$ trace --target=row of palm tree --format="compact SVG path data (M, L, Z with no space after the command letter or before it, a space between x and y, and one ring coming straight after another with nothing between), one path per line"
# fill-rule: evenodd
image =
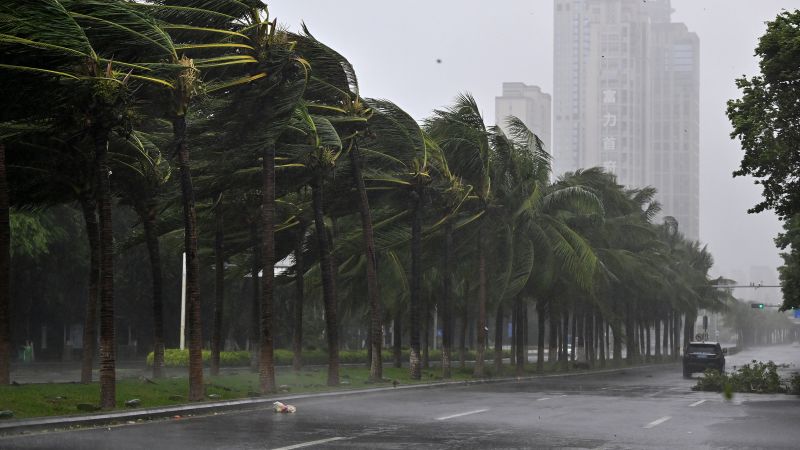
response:
M99 312L101 406L115 405L114 254L127 248L112 241L112 207L132 207L144 230L131 239L147 245L152 273L154 376L161 376L164 355L160 237L183 230L186 259L190 401L204 398L199 270L214 257L216 287L212 346L212 373L218 372L225 281L251 273L253 302L227 306L252 313L250 336L256 352L261 392L275 392L274 344L277 262L291 266L284 282L293 285L292 307L294 366L302 366L304 304L322 299L328 355L328 385L339 384L340 314L366 317L371 380L382 381L383 325L394 322L398 355L403 322L409 324L410 376L419 379L427 354L427 319L434 304L442 320L442 375L448 378L453 371L456 317L461 316L462 337L473 313L477 340L474 376L484 377L490 314L494 313L497 331L511 315L515 370L525 371L528 305L535 305L538 319L538 370L543 370L545 333L549 321L551 360L566 362L581 342L586 362L611 360L608 339L613 336L613 359L621 360L624 336L628 359L679 353L681 333L691 337L698 308L720 307L721 299L706 276L712 262L707 250L681 236L673 219L655 226L658 209L652 189L626 189L601 169L586 169L552 179L550 157L539 140L520 120L510 117L505 127L487 126L473 97L465 94L419 123L391 101L361 97L355 72L346 58L314 37L305 26L296 34L280 26L259 0L11 0L0 5L0 103L0 254L8 255L8 209L73 203L83 210L91 259L86 306L82 382L91 382L97 316ZM9 383L8 264L0 261L0 383ZM502 366L502 332L495 336L495 366Z

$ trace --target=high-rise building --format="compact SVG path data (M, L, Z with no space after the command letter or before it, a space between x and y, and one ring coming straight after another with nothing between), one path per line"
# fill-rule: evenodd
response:
M545 150L552 154L551 137L551 113L552 103L550 95L541 91L540 87L518 82L505 82L502 87L502 96L495 97L495 116L497 124L507 133L506 118L510 116L516 116L532 131L536 134L543 143Z
M671 22L671 0L555 0L554 74L554 167L556 174L588 167L600 166L615 174L619 182L627 187L654 186L658 191L657 198L662 205L662 215L672 215L678 220L680 231L690 238L698 239L699 229L699 39L682 24Z

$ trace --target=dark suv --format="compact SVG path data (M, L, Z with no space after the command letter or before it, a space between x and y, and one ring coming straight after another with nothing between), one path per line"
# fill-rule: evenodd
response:
M721 348L720 344L715 342L690 342L685 350L683 358L683 376L688 379L695 372L702 372L708 369L715 369L722 373L725 369L725 355L727 351Z

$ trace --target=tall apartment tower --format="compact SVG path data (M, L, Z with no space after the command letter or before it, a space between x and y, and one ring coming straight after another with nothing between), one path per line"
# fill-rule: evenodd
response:
M554 73L554 168L557 175L580 168L600 166L616 175L619 183L628 187L654 186L658 190L657 199L662 203L662 215L672 215L679 221L679 229L689 238L698 239L699 229L699 39L682 24L671 22L671 0L555 0Z
M541 91L540 87L518 82L507 82L502 84L502 96L495 97L495 116L497 124L507 133L506 118L510 116L516 116L532 131L540 138L544 145L545 150L552 154L551 130L552 104L551 96Z

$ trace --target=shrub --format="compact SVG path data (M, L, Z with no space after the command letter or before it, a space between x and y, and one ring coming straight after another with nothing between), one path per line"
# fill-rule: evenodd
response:
M796 395L800 395L800 373L793 373L789 380L789 384L788 388L790 393Z
M745 364L736 371L730 374L721 373L712 369L708 369L704 372L703 376L692 389L699 391L711 391L720 392L725 391L745 393L782 393L787 392L787 388L777 372L777 365L771 361L764 363L753 360L751 364ZM800 380L798 380L798 389L800 389Z
M220 353L220 366L227 367L241 367L250 365L250 353L246 351L238 351L226 352L224 351ZM165 349L164 362L165 367L188 367L189 361L189 353L188 349L181 350L179 349ZM205 349L202 353L202 359L205 366L209 366L211 361L211 352ZM151 351L147 357L146 361L148 367L152 367L154 355Z

